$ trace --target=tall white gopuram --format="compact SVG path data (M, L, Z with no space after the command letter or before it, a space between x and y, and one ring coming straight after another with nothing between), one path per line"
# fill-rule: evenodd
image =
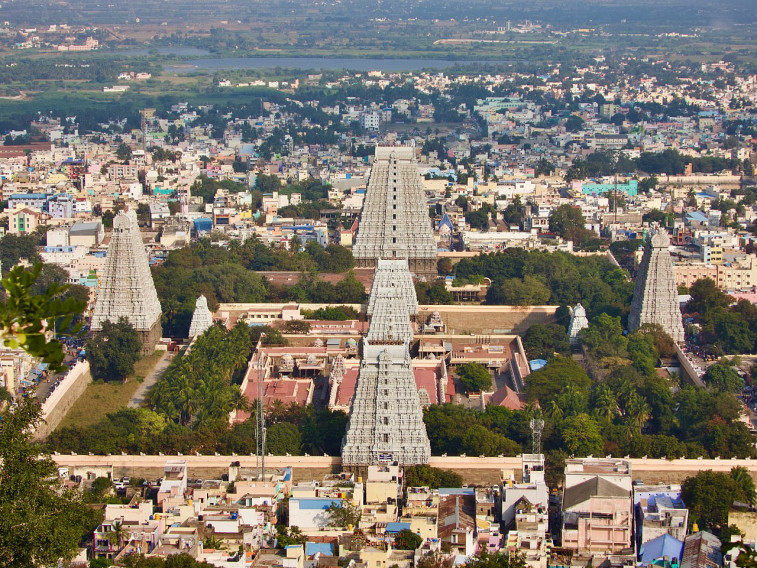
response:
M116 215L113 221L113 230L108 250L104 271L99 283L99 290L91 323L92 332L100 332L105 321L117 322L120 317L125 317L139 333L143 352L152 352L162 334L161 325L161 307L158 299L144 246L138 225L136 213L132 208Z
M634 294L628 321L629 331L633 332L645 324L658 324L677 342L683 342L685 338L671 256L669 252L669 238L663 230L659 230L647 240L641 263L637 273Z
M578 342L578 335L580 331L590 326L589 325L585 309L579 302L575 307L571 309L571 317L568 329L569 340L571 345L576 345Z
M353 252L358 267L375 267L377 259L407 259L411 273L418 277L433 279L437 276L436 256L437 246L434 239L425 196L412 147L377 147L370 175Z
M207 329L213 325L212 315L208 307L207 300L204 295L200 295L196 301L196 307L191 322L188 335L190 339L203 334Z
M413 335L410 316L417 314L417 300L406 260L378 260L369 303L371 317L368 333L363 342L362 359L346 432L342 447L342 462L344 466L365 466L389 462L397 462L402 465L427 464L430 457L430 446L423 419L422 410L412 369L409 348Z

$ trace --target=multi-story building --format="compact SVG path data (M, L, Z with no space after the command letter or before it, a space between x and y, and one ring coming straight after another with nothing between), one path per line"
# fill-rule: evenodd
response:
M527 499L530 504L535 507L548 507L548 490L545 480L545 462L543 454L523 454L521 468L522 482L516 483L512 478L503 480L501 484L501 521L504 527L509 527L514 523L518 506L522 499Z
M567 460L565 471L565 488L563 496L563 518L562 547L579 553L602 557L613 556L627 556L634 558L632 497L631 492L631 465L628 461L613 459L580 458Z
M668 534L680 541L684 541L688 525L688 510L681 498L681 485L658 485L652 486L636 485L633 489L636 526L637 546L639 547L663 534Z

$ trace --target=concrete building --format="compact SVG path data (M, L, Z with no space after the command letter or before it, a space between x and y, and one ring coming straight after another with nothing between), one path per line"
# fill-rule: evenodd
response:
M664 534L669 534L680 542L684 541L688 526L688 510L681 498L681 485L658 485L654 486L636 485L633 489L636 524L637 545L639 549L646 543Z
M562 544L564 548L580 553L604 557L613 556L626 556L635 560L633 539L633 518L631 488L631 472L630 463L622 460L585 458L567 460L565 471L565 488L563 496L563 517Z
M518 504L525 498L533 507L548 507L548 488L545 481L545 463L543 454L523 454L521 470L522 483L515 483L512 478L503 480L501 486L501 521L504 527L510 527L515 521Z

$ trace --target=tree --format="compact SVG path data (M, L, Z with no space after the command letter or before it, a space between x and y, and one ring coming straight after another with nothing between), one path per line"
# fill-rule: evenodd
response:
M632 361L635 368L645 375L651 375L655 373L655 368L659 359L659 355L655 347L654 338L650 335L638 331L628 336L627 346L628 354Z
M483 208L478 210L465 212L465 221L469 224L472 229L477 229L481 230L488 229L490 218L488 209Z
M565 122L565 127L568 132L577 132L582 129L584 124L584 120L579 116L575 115L571 115Z
M458 366L457 371L460 381L468 392L476 392L487 391L492 388L492 379L488 370L481 364L473 362L474 363L466 363Z
M497 281L490 287L487 293L487 303L501 305L516 305L523 306L544 305L548 303L551 296L551 292L549 288L535 277L527 275L522 278L513 278Z
M355 527L358 526L363 511L359 505L351 503L346 500L342 500L339 502L334 501L330 504L327 510L329 517L329 527L346 529L351 526Z
M596 421L587 414L583 413L567 418L563 426L561 435L563 443L570 454L580 457L585 457L591 455L601 455L604 445L604 441L599 426Z
M466 567L471 568L525 568L526 564L522 555L518 553L512 555L502 551L492 553L483 547L478 556L474 556L466 560Z
M301 451L301 436L299 430L296 425L288 422L278 422L267 428L266 437L266 447L267 451L275 455L283 455L287 454L296 455L300 455Z
M748 470L742 466L736 466L731 469L730 475L737 483L743 492L745 499L748 504L753 506L757 500L757 493L754 480Z
M718 390L734 393L739 392L743 387L744 382L734 367L728 361L721 361L710 366L705 373L703 378L707 385Z
M523 450L521 445L496 432L493 432L481 425L475 424L467 429L462 437L463 453L478 456L496 456L500 455L513 456L520 454Z
M57 565L59 559L70 560L76 552L80 538L100 523L96 513L85 504L81 494L61 487L55 462L47 455L42 454L40 446L32 441L32 429L40 420L40 410L32 397L15 407L9 407L0 414L0 567L8 568Z
M123 525L122 521L116 519L112 525L112 530L108 534L108 539L111 545L117 550L121 550L124 545L124 539L126 535L126 531Z
M72 334L78 331L78 327L71 328L73 318L81 313L86 304L78 301L74 297L63 298L63 294L67 291L67 287L51 282L45 291L34 295L33 289L42 269L42 264L38 264L32 269L27 271L21 266L14 267L2 282L7 295L6 301L0 305L0 334L6 347L19 348L49 364L51 371L58 372L64 369L62 345L58 339L47 340L46 330L52 327L54 322L58 321L59 329L71 329Z
M604 312L592 320L591 325L580 332L580 340L588 349L592 356L599 359L607 357L623 357L627 355L627 338L623 335L623 331L619 317L612 317Z
M534 402L538 401L543 408L549 408L549 402L556 399L570 386L574 387L584 398L588 398L588 390L592 382L582 367L571 358L558 356L551 359L546 366L529 375L525 390L526 395L529 401Z
M569 204L563 204L552 211L549 217L549 230L568 240L578 243L581 241L586 233L585 220L580 209Z
M116 151L116 155L119 160L123 162L130 160L132 156L132 151L130 147L126 144L122 142L118 147Z
M643 333L651 336L656 350L660 357L667 358L671 358L675 356L675 343L669 334L667 334L661 325L657 324L645 323L641 327L637 332Z
M127 377L134 373L134 364L139 358L141 343L137 332L125 317L121 317L116 324L108 321L103 322L102 331L89 340L86 345L87 358L91 366L91 371L94 378L108 381L115 380L125 381Z
M707 278L698 280L692 284L689 291L691 298L685 307L688 312L695 312L701 315L716 308L726 308L734 301L733 297L726 294L719 289L717 285L712 279Z
M408 529L402 529L394 538L394 548L401 550L417 550L423 542L423 538L417 534Z
M548 359L554 356L555 353L564 354L570 352L570 342L564 327L557 324L535 324L530 326L523 337L523 345L529 358L534 359L539 358Z
M405 482L407 487L419 487L426 486L436 490L441 487L452 488L457 488L462 486L463 482L462 476L458 473L448 470L441 469L426 465L416 465L406 468L405 473Z
M689 522L690 526L695 523L699 525L700 530L708 530L717 533L728 525L728 513L733 501L745 501L746 497L741 486L731 475L707 470L699 472L696 476L687 478L682 485L682 496L684 501L689 509Z

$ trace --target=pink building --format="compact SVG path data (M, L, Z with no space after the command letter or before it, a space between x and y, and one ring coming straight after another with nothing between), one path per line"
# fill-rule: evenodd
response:
M562 544L564 548L600 556L634 554L633 538L633 503L632 498L630 464L622 460L600 459L585 458L566 461L566 486L563 499L563 521Z

